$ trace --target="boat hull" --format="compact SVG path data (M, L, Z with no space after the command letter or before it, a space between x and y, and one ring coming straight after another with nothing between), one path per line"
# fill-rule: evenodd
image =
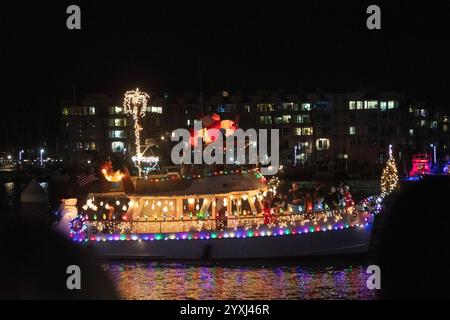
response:
M124 241L94 241L90 243L98 255L109 258L163 260L218 260L288 258L314 256L322 256L368 253L372 229L372 223L362 227L352 227L347 229L286 235L257 237L184 240Z

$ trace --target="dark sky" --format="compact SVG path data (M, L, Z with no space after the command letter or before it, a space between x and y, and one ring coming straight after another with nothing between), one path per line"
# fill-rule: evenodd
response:
M102 92L119 96L126 90L139 86L149 92L198 91L198 63L200 59L204 90L214 92L219 89L295 89L302 87L307 90L319 88L330 91L345 91L369 85L410 94L434 104L445 105L449 102L450 56L449 42L450 18L450 2L444 1L413 3L409 1L372 2L358 1L315 1L299 4L293 1L250 2L244 5L239 1L189 1L182 5L175 2L157 6L153 1L93 1L85 2L43 1L10 5L1 2L0 24L2 44L0 48L2 76L2 108L9 111L0 120L1 126L0 149L22 145L36 148L45 141L51 146L58 127L58 99L72 96L72 88L75 83L78 94ZM66 30L66 9L69 4L79 4L82 12L82 31ZM382 30L371 31L366 28L366 9L369 4L379 4L382 11Z

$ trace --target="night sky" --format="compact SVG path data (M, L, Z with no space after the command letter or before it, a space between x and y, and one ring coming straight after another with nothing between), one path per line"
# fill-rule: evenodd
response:
M2 43L0 50L2 82L2 107L0 149L4 151L19 145L29 148L37 148L45 142L52 149L58 131L59 99L71 98L74 84L79 98L86 93L104 93L120 96L127 90L138 86L149 92L170 92L199 91L198 62L200 62L204 92L215 92L219 90L295 89L314 90L321 87L324 91L348 91L364 86L373 86L412 95L434 105L447 106L450 100L450 64L449 59L450 1L429 2L395 1L384 2L346 1L311 1L312 4L294 4L294 1L268 3L254 2L244 5L239 1L190 1L183 5L174 2L159 6L150 1L130 1L96 1L82 2L46 1L9 5L2 2L0 16ZM80 5L82 13L82 30L70 32L66 27L66 9L69 4ZM382 11L382 30L367 30L366 25L366 9L369 4L379 4Z

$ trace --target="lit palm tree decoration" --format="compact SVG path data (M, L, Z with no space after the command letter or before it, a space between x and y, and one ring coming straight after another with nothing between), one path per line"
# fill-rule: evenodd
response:
M123 104L125 113L132 115L134 122L135 141L136 153L137 166L139 170L139 176L141 176L141 159L142 157L140 139L140 132L142 128L139 123L139 119L145 116L146 109L149 96L146 92L141 91L137 88L137 90L127 91L124 96L124 100Z

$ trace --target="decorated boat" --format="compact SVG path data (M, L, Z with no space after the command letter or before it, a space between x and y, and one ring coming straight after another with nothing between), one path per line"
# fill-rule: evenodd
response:
M109 165L101 170L102 189L90 193L76 206L66 200L62 210L65 215L58 226L76 242L92 246L102 256L117 258L133 258L190 260L203 259L213 260L230 259L259 259L359 253L368 252L373 220L373 215L366 205L359 206L352 205L323 210L318 207L285 205L282 201L276 201L278 180L273 178L268 182L256 165L237 165L233 158L216 165L189 165L183 159L178 175L147 176L140 163L146 160L140 144L139 133L141 129L138 121L145 113L148 95L136 89L125 94L124 105L125 112L131 114L135 123L136 151L135 164L139 171L138 177L131 178L127 169L116 171ZM232 120L221 120L218 114L201 118L201 126L188 133L190 140L180 143L184 147L219 142L222 134L226 137L232 136L238 126ZM243 143L225 147L234 149L234 154L245 154L245 136ZM246 144L250 147L256 147L254 142ZM259 158L269 158L265 152ZM192 151L185 151L188 156L192 155ZM218 150L224 151L222 145Z
M205 175L175 176L160 177L155 179L138 179L134 181L135 190L132 194L124 191L113 191L89 194L79 210L73 200L66 200L63 210L64 216L59 226L77 243L94 247L98 254L111 258L133 258L189 260L207 259L211 260L279 258L363 253L368 251L371 235L374 213L367 204L332 210L312 211L299 206L281 206L268 208L269 200L275 195L278 180L274 179L269 182L254 168L212 172Z

